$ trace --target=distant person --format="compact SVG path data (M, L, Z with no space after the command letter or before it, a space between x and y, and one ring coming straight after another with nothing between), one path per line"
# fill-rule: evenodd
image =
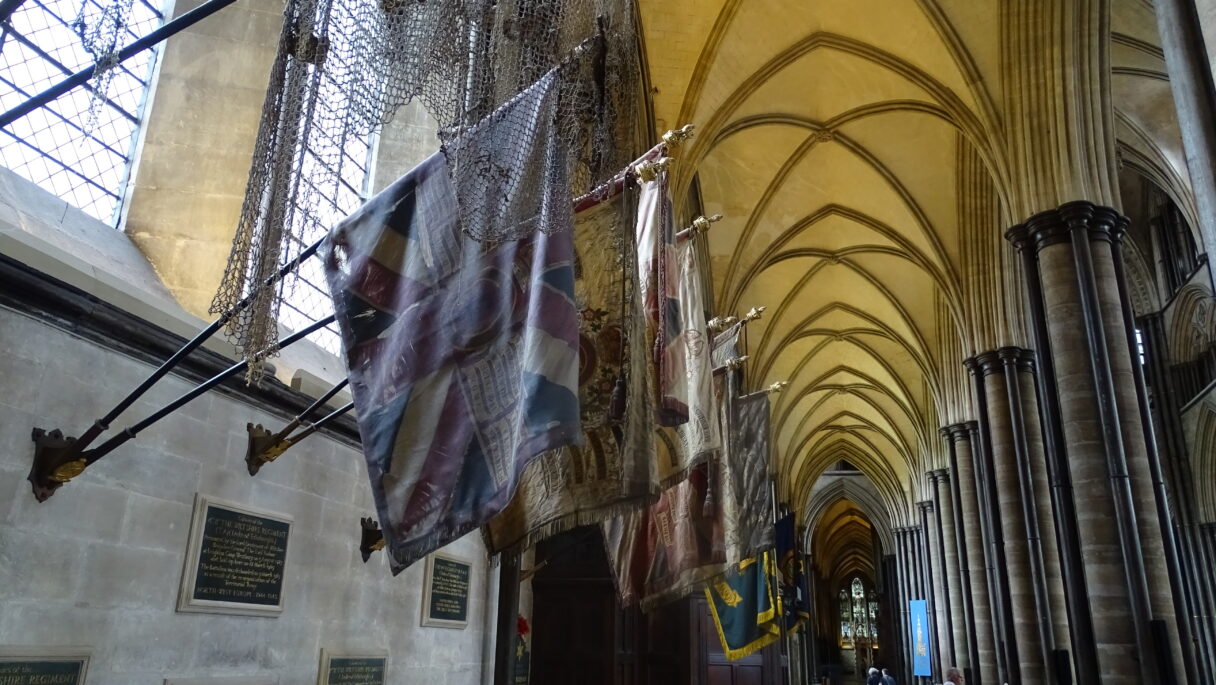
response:
M868 677L866 681L866 685L884 685L881 674L877 668L871 667L867 673Z
M882 675L881 681L882 685L897 685L897 683L893 676L891 676L887 668L883 668L881 671Z
M945 677L945 684L964 685L965 682L964 677L960 669L956 667L951 667L946 670Z

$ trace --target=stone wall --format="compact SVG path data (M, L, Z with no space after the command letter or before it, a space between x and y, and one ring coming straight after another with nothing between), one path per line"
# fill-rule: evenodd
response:
M36 503L25 480L32 454L31 427L60 428L75 436L152 370L149 366L12 310L0 309L0 647L86 646L92 652L88 685L161 685L166 678L271 675L281 684L315 683L320 649L379 649L389 652L389 683L481 683L484 628L487 624L485 550L475 533L444 550L472 562L468 626L461 630L419 627L424 562L393 579L382 552L363 565L358 550L359 518L373 512L364 461L356 447L329 436L314 435L251 478L244 467L246 421L280 427L286 418L223 394L206 394L93 466L45 503ZM175 612L195 492L292 516L282 615L272 618ZM171 375L139 401L115 428L130 424L189 388L185 381Z

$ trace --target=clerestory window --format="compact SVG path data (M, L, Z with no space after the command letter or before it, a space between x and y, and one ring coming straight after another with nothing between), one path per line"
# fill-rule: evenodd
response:
M157 51L148 50L111 69L104 95L95 103L93 81L29 113L0 130L0 164L101 221L117 225ZM7 20L0 24L0 109L6 111L95 62L74 25L80 16L93 21L104 13L115 13L114 1L102 0L23 0ZM158 3L147 0L131 0L124 25L118 32L116 44L119 49L160 26L164 18Z

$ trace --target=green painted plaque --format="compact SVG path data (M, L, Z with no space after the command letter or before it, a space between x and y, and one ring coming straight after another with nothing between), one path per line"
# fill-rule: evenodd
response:
M328 668L325 682L329 685L383 685L386 681L386 665L387 659L383 657L331 657L328 662Z
M436 554L429 557L426 582L425 609L423 624L444 627L463 627L467 624L468 605L471 571L471 564L466 562Z
M207 503L192 599L258 605L272 607L281 605L283 578L286 561L289 523Z
M57 659L53 660L40 660L32 658L17 660L8 660L0 659L0 685L78 685L83 682L84 669L86 662L85 658L70 660Z

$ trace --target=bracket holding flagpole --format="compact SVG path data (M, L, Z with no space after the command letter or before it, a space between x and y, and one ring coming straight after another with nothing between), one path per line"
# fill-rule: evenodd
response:
M729 360L728 360L725 365L729 370L737 370L743 367L746 362L750 357L749 355L743 355Z
M766 306L756 306L751 309L744 315L743 320L746 323L760 319L767 308Z
M384 549L386 542L383 533L374 517L364 517L360 519L361 525L360 552L364 563L367 563L372 553Z
M78 476L90 465L135 437L139 433L226 380L244 371L250 363L245 360L233 365L187 392L146 418L126 428L94 449L85 449L108 425L109 421L114 418L172 366L167 362L104 419L97 422L79 439L66 436L58 429L48 431L38 428L33 429L32 438L35 443L35 452L28 479L39 502L48 500L59 487ZM334 322L335 318L332 314L282 339L278 346L281 350ZM200 334L170 359L175 365L196 341L201 345Z
M352 402L338 408L314 423L307 423L308 416L327 403L348 384L349 379L343 379L294 418L282 429L276 433L272 433L260 424L247 423L248 441L247 451L245 459L249 474L254 477L262 466L275 460L291 447L351 410L354 406ZM304 424L304 430L294 435L291 433Z

